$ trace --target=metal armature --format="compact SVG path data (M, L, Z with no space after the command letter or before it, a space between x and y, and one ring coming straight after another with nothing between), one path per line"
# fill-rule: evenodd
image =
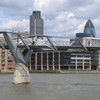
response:
M57 36L50 36L44 35L38 36L35 35L27 37L29 38L32 37L30 38L35 37L43 37L47 38L48 41L51 45L55 51L57 51L57 47L53 44L50 38L60 38L67 39L65 38L69 39L69 37L65 37ZM76 41L77 39L79 43L85 51L89 51L88 50L81 42L78 38L75 38Z
M27 43L25 42L20 34L18 34L18 36L22 41L26 48L26 49L30 50L30 49Z
M49 42L55 51L57 51L57 49L53 44L49 37L46 37Z
M76 38L85 51L88 51L86 47L81 43L80 39Z
M71 45L77 41L78 41L79 44L78 45L80 44L81 46L84 50L84 51L88 51L88 50L82 43L79 38L74 38L76 39L72 39L75 41L72 41ZM72 45L75 46L77 45Z
M6 49L5 48L1 42L0 40L0 45L2 49Z
M41 38L45 37L51 46L50 48L49 46L50 49L53 48L53 50L57 51L57 48L52 41L51 38L57 38L70 39L69 37L55 36L41 35L32 35L30 36L31 35L27 36L24 37L19 34L21 33L13 32L0 32L1 33L6 33L17 34L18 36L18 37L13 39L13 40L16 39L21 39L23 43L27 50L31 50L30 49L28 45L23 39L31 38L38 37L36 38L41 37L43 37ZM78 42L84 50L84 51L88 51L88 49L81 43L80 39L77 38L73 39L78 41ZM70 46L71 47L72 47L71 43ZM74 41L73 40L73 42L74 42ZM66 44L66 46L67 46L67 45ZM77 45L77 47L78 47L78 46Z
M10 38L7 32L0 32L1 33L2 33L6 41L9 48L14 59L16 63L14 74L13 81L14 84L23 84L30 83L30 77L28 68L27 64L28 65L29 58L30 58L33 52L32 53L32 49L31 51L30 48L28 46L19 34L16 34L19 36L26 48L26 50L24 50L24 54L21 54L21 53L17 47L17 45L13 43L12 39Z
M27 50L26 54L24 55L23 56L17 47L17 45L15 45L9 36L7 32L2 32L3 35L5 39L12 54L16 63L21 63L27 65L30 57L31 57L32 53L32 49L31 51L30 48L28 46L19 34L18 35L22 41L25 46ZM0 31L0 33L1 33L1 32Z
M56 45L55 47L50 38L52 38L52 36L45 36L47 35L40 36L34 35L36 36L29 36L28 38L32 37L30 38L35 37L43 37L47 38L48 41L54 50L57 51ZM20 37L21 39L21 36ZM56 36L55 35L55 37L56 37ZM59 38L59 37L58 36L58 38ZM63 36L63 38L64 38L64 37ZM24 43L24 42L23 41L23 43Z

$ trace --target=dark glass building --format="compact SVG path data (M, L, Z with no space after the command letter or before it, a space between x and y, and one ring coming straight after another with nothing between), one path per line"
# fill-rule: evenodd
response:
M30 35L43 35L43 19L41 17L41 12L39 11L33 11L32 15L30 17Z
M76 37L80 38L85 37L96 37L96 34L94 26L91 20L89 19L86 24L84 28L84 32L82 33L76 33Z

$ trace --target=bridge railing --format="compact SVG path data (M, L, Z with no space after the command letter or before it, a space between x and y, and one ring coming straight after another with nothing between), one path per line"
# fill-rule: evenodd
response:
M95 38L91 39L84 39L83 41L83 45L87 47L100 47L100 38L95 39Z

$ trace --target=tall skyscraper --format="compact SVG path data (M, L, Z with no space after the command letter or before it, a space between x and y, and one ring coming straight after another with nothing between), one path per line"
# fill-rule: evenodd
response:
M96 37L96 34L94 26L91 20L89 19L86 24L84 28L84 33L89 35L91 37Z
M76 37L80 38L87 37L96 37L96 34L94 26L91 20L89 19L86 23L84 28L84 32L82 33L76 33Z
M30 17L30 35L43 35L43 19L41 17L41 12L39 11L33 11L32 15Z

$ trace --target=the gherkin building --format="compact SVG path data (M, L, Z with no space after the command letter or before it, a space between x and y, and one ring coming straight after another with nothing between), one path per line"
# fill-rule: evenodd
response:
M96 34L94 26L91 20L89 19L86 23L84 28L84 32L82 33L76 33L76 37L80 38L85 37L96 37Z
M93 24L90 19L89 19L86 24L84 28L84 34L87 36L92 37L96 37L96 34L95 29L93 25Z

